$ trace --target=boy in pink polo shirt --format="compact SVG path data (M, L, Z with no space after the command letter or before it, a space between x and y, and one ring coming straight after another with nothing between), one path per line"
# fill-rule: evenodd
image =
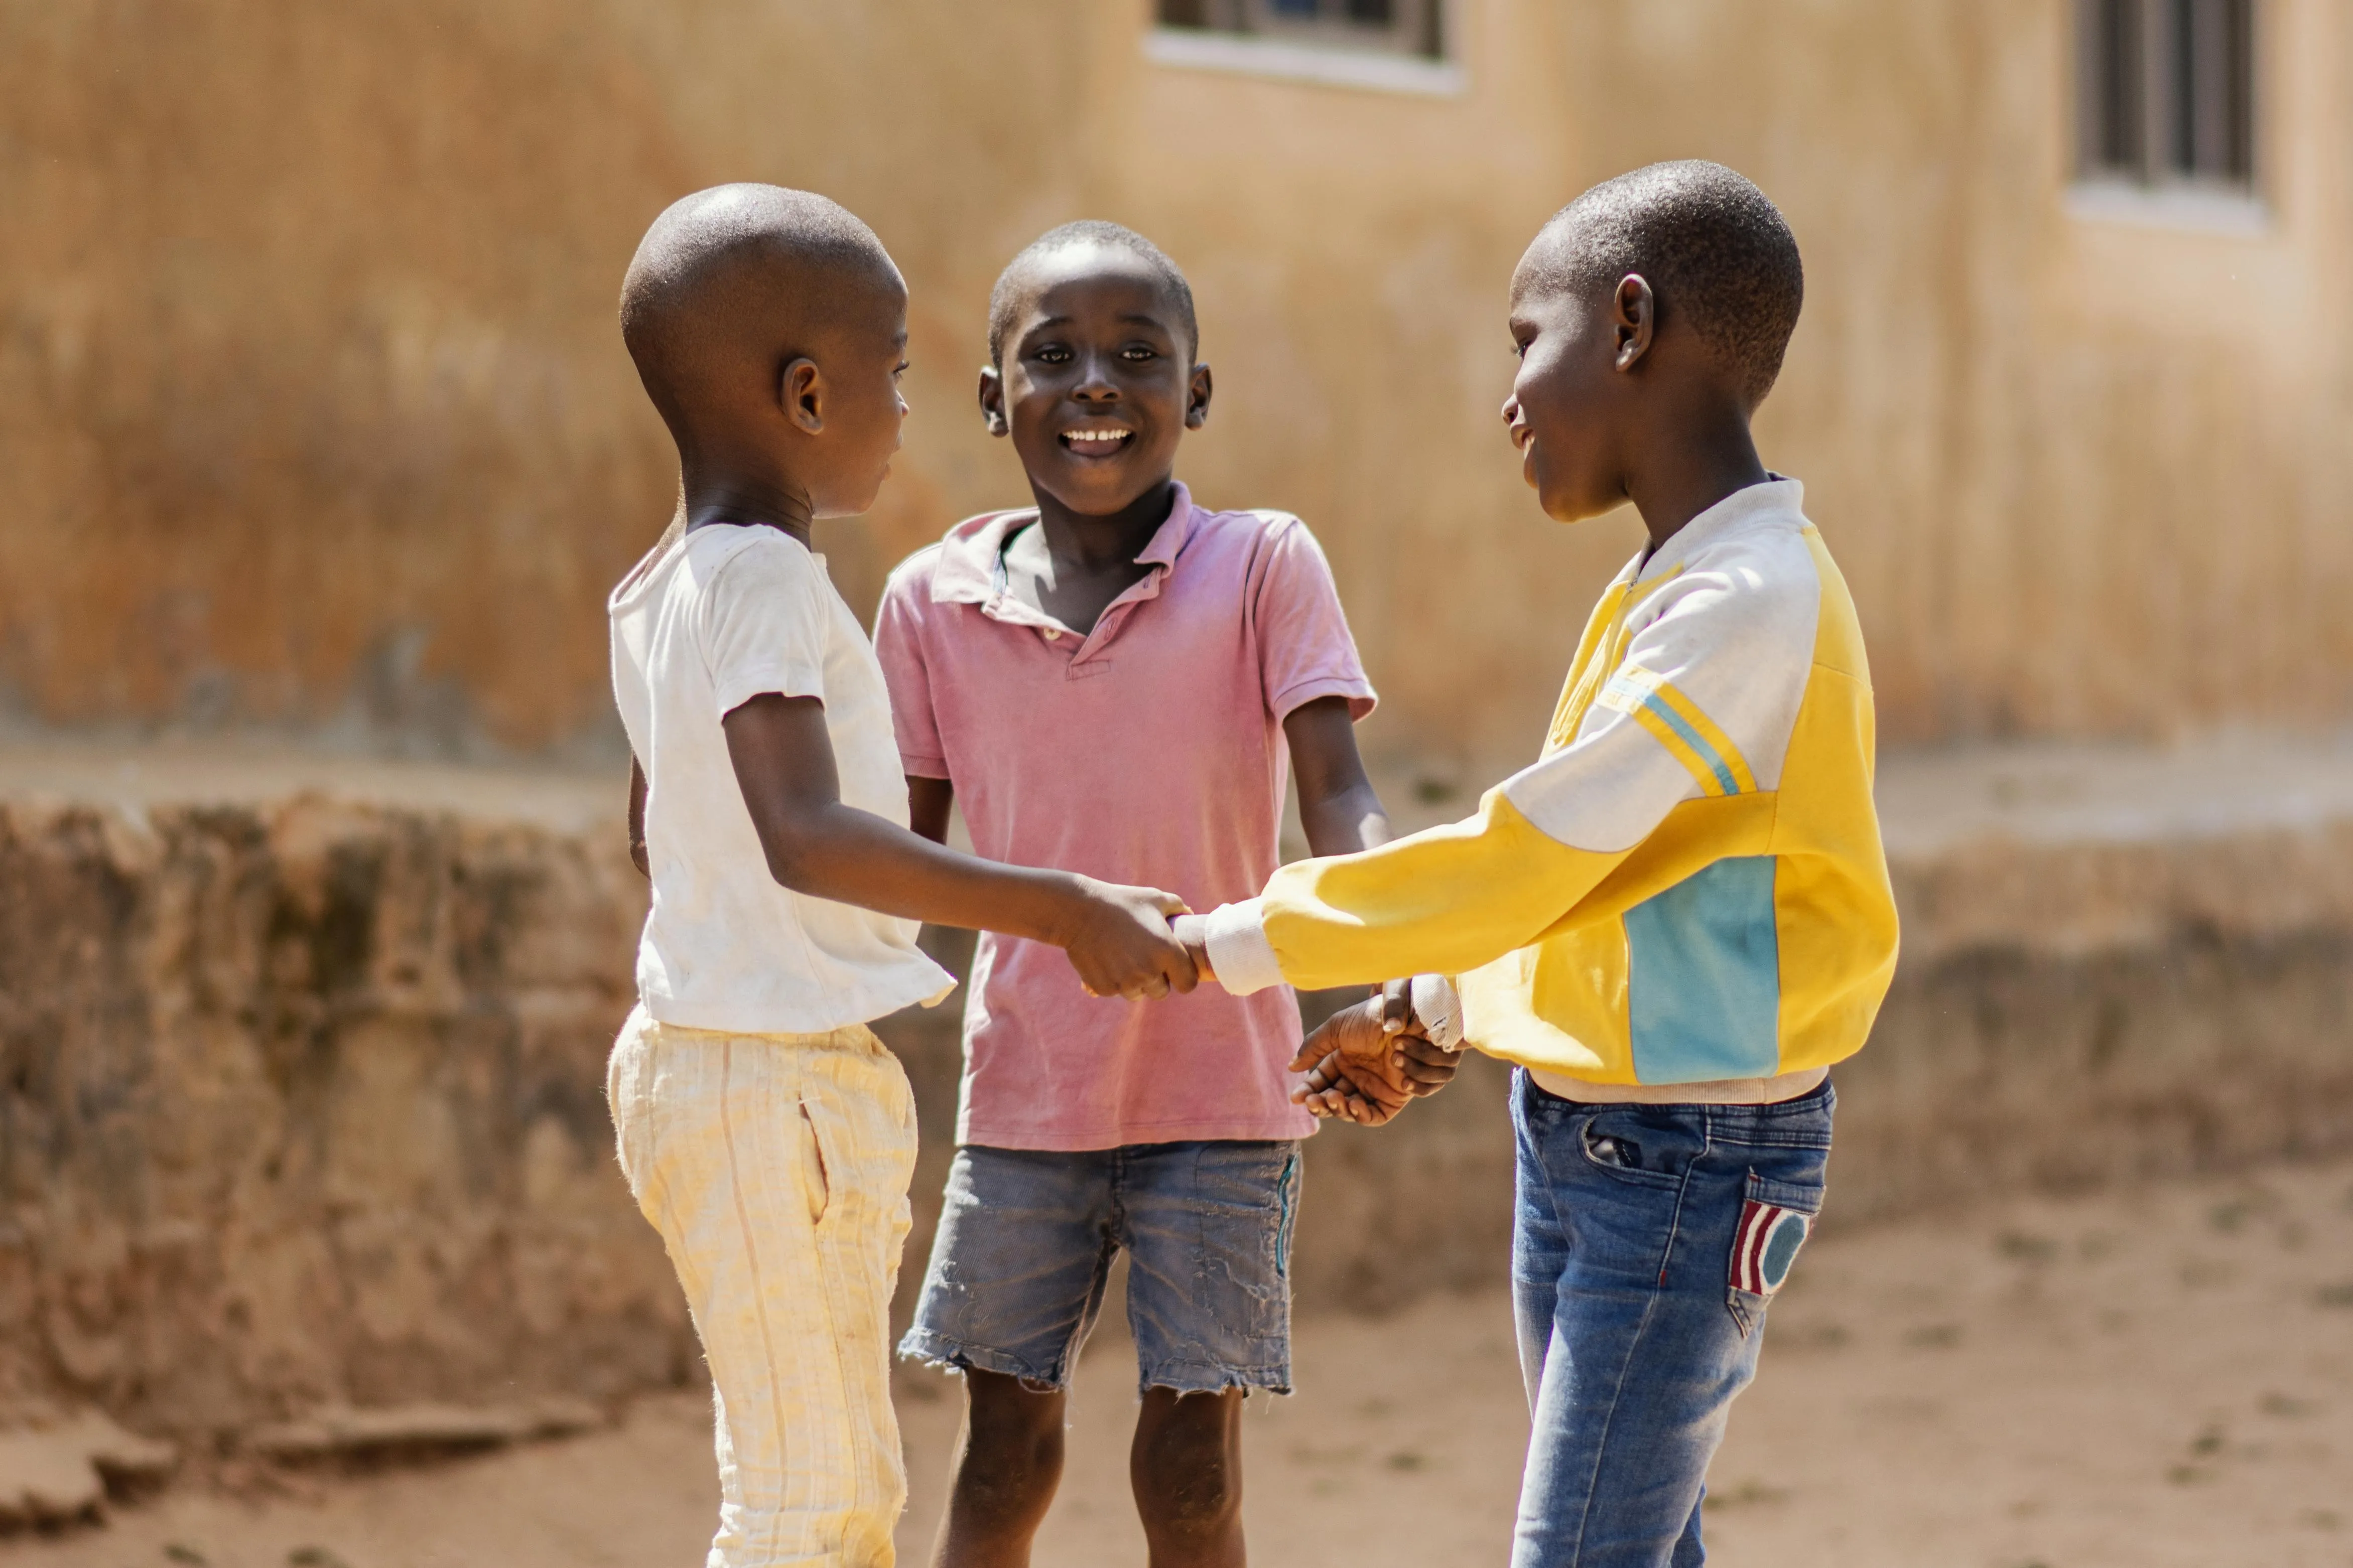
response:
M956 800L981 856L1167 887L1201 910L1254 893L1274 868L1288 757L1299 776L1303 823L1315 854L1352 853L1387 839L1387 819L1360 764L1351 729L1375 704L1319 546L1295 517L1201 510L1171 474L1182 432L1203 424L1211 395L1187 285L1172 262L1141 236L1107 223L1054 229L1014 259L995 288L979 402L991 433L1012 437L1038 504L963 521L893 574L876 624L917 831L943 839ZM1022 1562L1060 1479L1067 1379L1099 1309L1113 1257L1126 1248L1142 1399L1131 1473L1155 1564L1240 1563L1239 1417L1246 1390L1289 1388L1289 1247L1300 1183L1298 1142L1314 1121L1291 1100L1301 1015L1287 988L1236 997L1212 987L1150 1005L1087 995L1052 949L985 934L971 971L957 1152L920 1306L901 1352L965 1372L969 1419L937 1561L944 1564Z

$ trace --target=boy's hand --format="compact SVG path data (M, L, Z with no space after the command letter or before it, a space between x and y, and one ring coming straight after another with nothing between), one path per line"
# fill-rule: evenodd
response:
M1171 931L1168 918L1188 912L1182 899L1155 889L1105 883L1079 876L1070 921L1059 938L1089 995L1123 995L1131 999L1165 997L1172 990L1188 994L1198 983L1197 968Z
M1419 1036L1392 1037L1398 1047L1388 1067L1351 1060L1336 1049L1324 1056L1293 1096L1318 1118L1347 1120L1366 1126L1381 1126L1397 1115L1410 1100L1437 1092L1450 1081L1457 1069L1459 1057ZM1293 1065L1294 1071L1314 1054L1309 1047Z
M1349 1120L1361 1125L1378 1126L1392 1119L1411 1099L1435 1093L1451 1080L1459 1066L1459 1057L1428 1041L1412 1015L1407 980L1391 981L1367 1001L1336 1014L1305 1040L1290 1068L1308 1071L1307 1079L1293 1090L1293 1099L1319 1117Z

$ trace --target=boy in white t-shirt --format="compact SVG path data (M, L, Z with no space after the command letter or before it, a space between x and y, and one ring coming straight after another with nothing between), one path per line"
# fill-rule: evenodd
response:
M810 521L867 510L898 445L907 292L887 253L863 223L825 198L770 186L732 184L688 196L657 219L630 265L620 308L625 341L680 450L682 499L672 531L610 597L615 693L632 747L631 853L653 886L637 969L641 997L614 1050L607 1084L624 1171L678 1269L713 1377L723 1508L709 1568L796 1563L889 1565L905 1485L888 1384L887 1310L907 1222L915 1121L904 1073L866 1025L887 1012L944 995L954 982L915 947L918 920L990 930L1063 946L1090 991L1141 997L1192 989L1196 972L1167 930L1173 895L963 857L913 834L883 676L867 639L808 547Z

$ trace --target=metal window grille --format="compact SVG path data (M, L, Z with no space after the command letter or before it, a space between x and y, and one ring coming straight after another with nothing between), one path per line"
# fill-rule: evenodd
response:
M2078 0L2079 163L2086 174L2147 184L2192 183L2247 189L2254 183L2256 140L2255 0Z
M1445 56L1441 0L1157 0L1158 21L1165 26L1256 36L1438 59Z

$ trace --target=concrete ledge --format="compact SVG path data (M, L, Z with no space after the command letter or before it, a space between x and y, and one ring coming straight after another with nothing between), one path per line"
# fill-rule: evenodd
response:
M572 1436L607 1425L606 1413L586 1402L556 1398L527 1405L481 1405L460 1406L427 1404L364 1409L324 1408L299 1420L265 1426L243 1435L240 1450L283 1463L314 1463L332 1460L360 1461L406 1455L477 1451L534 1440Z
M56 1526L102 1518L111 1499L152 1489L168 1478L179 1461L174 1445L136 1436L93 1410L65 1419L43 1406L23 1410L24 1424L0 1430L0 1531Z

